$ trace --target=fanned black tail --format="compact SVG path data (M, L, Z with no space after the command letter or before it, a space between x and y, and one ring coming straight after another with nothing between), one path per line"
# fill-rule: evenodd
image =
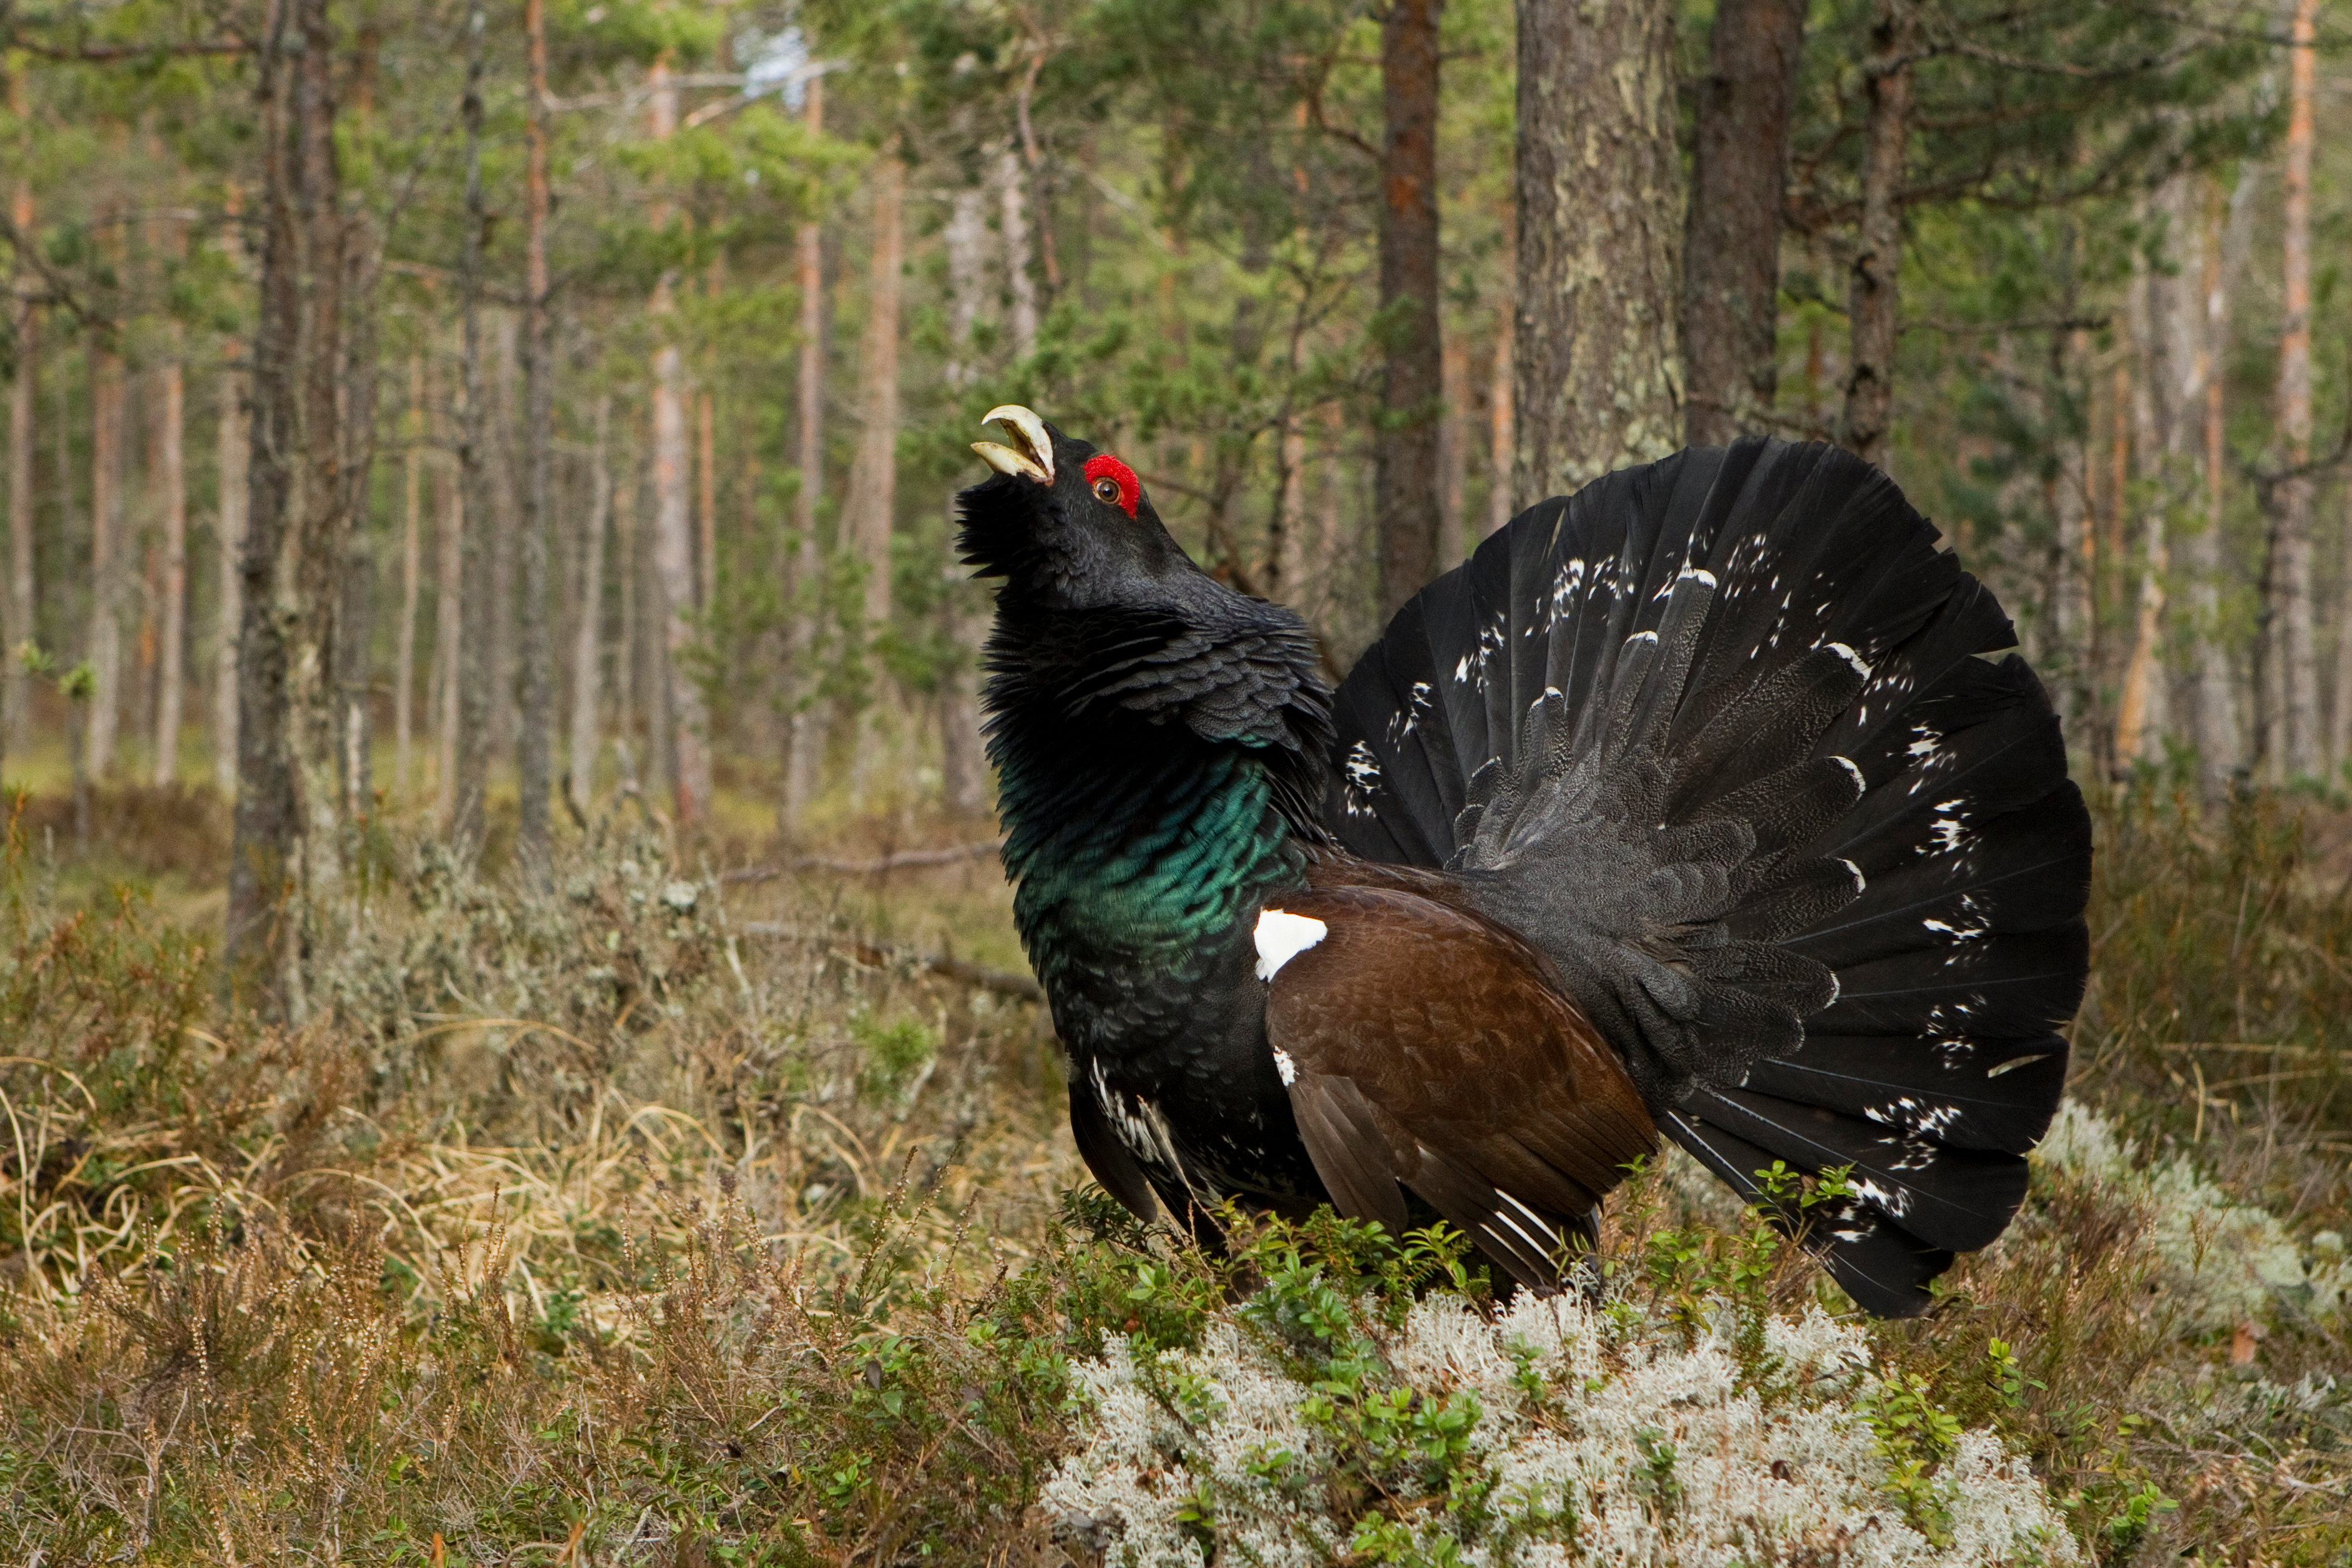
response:
M1836 448L1755 440L1628 470L1528 511L1404 607L1340 687L1339 757L1326 818L1347 846L1367 858L1451 868L1470 879L1483 905L1540 945L1627 1062L1661 1126L1746 1197L1775 1159L1806 1172L1849 1166L1856 1196L1822 1238L1832 1272L1859 1302L1884 1315L1917 1312L1953 1253L1988 1245L2022 1201L2026 1152L2045 1131L2064 1082L2067 1022L2085 983L2090 828L2047 695L2013 646L2011 623L1884 475Z

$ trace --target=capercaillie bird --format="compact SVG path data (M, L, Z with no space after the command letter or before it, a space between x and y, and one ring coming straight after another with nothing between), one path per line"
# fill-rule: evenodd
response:
M1751 1200L1763 1169L1848 1170L1850 1194L1810 1236L1836 1281L1874 1313L1916 1313L1956 1253L1987 1246L2013 1217L2065 1078L2067 1022L2085 986L2090 826L2051 705L1998 605L1884 475L1836 448L1756 439L1629 469L1529 508L1402 608L1334 693L1299 616L1215 581L1168 534L1129 466L1015 406L992 412L1007 442L974 444L995 474L961 496L964 559L998 585L984 697L1018 928L1067 1053L1074 1136L1101 1186L1141 1217L1162 1206L1208 1240L1219 1202L1295 1215L1320 1203L1399 1228L1433 1212L1522 1287L1552 1289L1601 1197L1663 1132Z

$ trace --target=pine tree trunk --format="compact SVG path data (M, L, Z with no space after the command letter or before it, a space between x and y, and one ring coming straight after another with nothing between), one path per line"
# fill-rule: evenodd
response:
M488 400L484 376L482 320L483 256L488 214L481 167L486 29L483 0L470 0L467 16L468 57L461 111L465 133L466 210L461 254L462 385L457 446L460 569L455 606L458 616L451 666L457 697L457 720L446 829L451 843L462 858L478 854L486 830L488 779L492 744L495 571L492 511L488 497Z
M675 818L681 826L698 822L709 808L711 779L702 695L693 667L697 581L694 570L688 441L685 407L686 380L681 351L674 341L664 340L655 352L652 402L655 490L654 559L661 597L656 619L663 630L660 681L656 693L662 721L652 746L671 785ZM676 131L678 92L665 59L653 66L651 134L665 141ZM675 279L666 275L658 283L649 311L667 339L676 314Z
M795 241L800 334L797 386L798 489L792 564L785 588L791 616L787 643L786 692L790 702L784 786L778 813L780 831L793 831L814 794L824 740L823 715L816 706L814 658L822 556L817 530L823 487L824 375L825 356L822 226L813 222L800 225ZM815 77L806 86L805 116L812 134L823 130L823 78Z
M304 977L314 904L334 896L341 881L339 764L331 673L345 504L339 416L344 235L335 145L335 58L327 0L289 0L260 53L266 183L261 301L254 353L254 427L239 655L239 773L225 954L232 978L260 981L264 1006L297 1024L308 1011ZM299 50L288 48L287 31L299 32Z
M1386 618L1434 576L1441 551L1443 520L1439 469L1444 398L1439 296L1440 253L1436 158L1440 72L1439 31L1442 0L1391 0L1382 26L1384 132L1379 216L1380 338L1383 350L1382 401L1375 441L1375 513L1381 612Z
M613 511L613 485L609 447L612 398L607 392L599 397L596 407L591 473L592 497L580 551L579 612L575 634L567 784L573 808L584 815L592 800L597 749L597 715L601 665L604 539Z
M457 799L459 737L463 726L462 660L465 621L466 517L462 470L454 454L443 454L433 465L436 523L435 672L431 697L436 712L436 817L445 824L454 822Z
M159 787L175 779L184 696L184 652L187 592L186 528L187 522L184 465L184 385L182 367L176 361L161 367L161 403L158 436L163 559L163 588L154 747L154 781Z
M1667 0L1624 0L1601 6L1572 0L1519 0L1517 38L1516 434L1513 492L1533 497L1567 493L1614 469L1666 456L1683 444L1682 356L1678 332L1683 183L1676 137L1675 6Z
M220 574L215 656L214 764L216 788L225 798L235 799L238 781L239 644L243 617L243 558L247 535L248 465L251 460L248 414L236 362L236 346L231 343L218 381L216 437L218 488L215 534Z
M5 738L8 747L21 753L29 737L29 694L26 670L13 651L35 638L35 531L37 525L37 414L39 315L21 278L17 281L13 322L16 339L9 451L10 498L10 572L5 634L0 635L0 655L5 655ZM13 215L18 234L30 234L34 210L29 182L20 177L15 193ZM10 76L12 92L18 92L16 73Z
M866 392L859 444L845 501L842 526L864 571L864 616L869 639L887 630L891 612L890 549L895 511L896 449L899 415L898 362L903 238L904 164L891 152L879 162L873 180L874 235L866 298L867 317L861 350L860 375Z
M1710 35L1708 72L1697 85L1695 150L1685 235L1682 326L1687 371L1686 438L1694 445L1725 445L1740 434L1767 428L1777 393L1779 253L1787 165L1805 24L1805 0L1718 0Z
M402 543L402 604L396 636L394 683L395 788L404 795L413 789L414 685L416 632L422 590L422 534L425 427L425 356L419 352L412 354L409 377L409 402L404 469L404 505Z
M2273 779L2282 782L2313 776L2319 769L2316 657L2314 624L2312 520L2315 485L2308 475L2294 474L2280 484L2265 586L2265 612L2272 649L2268 665L2277 686L2273 703L2276 745L2268 758ZM2283 237L2284 305L2278 390L2280 431L2291 469L2309 463L2312 424L2310 196L2313 145L2316 0L2296 0L2292 33L2290 110L2286 141Z
M715 401L709 388L702 388L696 394L698 605L707 617L716 610L719 593L717 462L715 431Z
M1515 365L1516 270L1507 241L1501 268L1500 300L1496 312L1489 391L1490 474L1485 533L1491 534L1504 527L1515 514L1517 506L1513 481L1516 444Z
M2237 683L2221 633L2221 589L2225 572L2223 540L2226 464L2225 390L2222 364L2228 345L2231 288L2234 281L2231 234L2243 235L2244 223L2224 225L2220 182L2208 175L2202 225L2200 331L2196 352L2205 502L2203 525L2188 540L2192 615L2191 654L2195 689L2195 733L2203 789L2208 799L2220 799L2243 764ZM2254 183L2250 172L2242 183L2242 192L2250 192ZM2241 195L2240 214L2251 210Z
M525 0L525 18L529 59L527 99L526 263L523 345L526 386L522 448L525 485L520 572L519 791L519 850L531 872L544 876L551 854L551 782L554 695L553 642L549 626L550 601L551 455L554 439L552 404L554 347L551 319L547 230L550 214L547 43L543 0Z
M1877 0L1871 32L1871 55L1864 67L1868 105L1864 153L1862 212L1849 281L1850 361L1840 440L1848 449L1882 468L1888 466L1895 365L1899 329L1899 279L1902 243L1901 193L1910 127L1918 23L1912 0Z
M90 616L86 651L95 682L88 706L87 765L92 777L102 780L112 773L118 740L121 693L121 559L125 548L124 457L125 389L122 360L94 338L89 366L92 429L90 500Z
M2127 373L2130 448L2146 485L2139 501L2139 538L2133 638L2118 703L2116 747L2117 772L2125 776L2139 762L2161 760L2165 691L2160 663L2160 642L2168 565L2168 485L2163 457L2175 367L2158 333L2169 315L2168 283L2141 258L2137 263L2127 304L2128 342L2117 372ZM2130 500L2127 468L2119 472L2118 496ZM2128 525L2130 506L2123 507Z
M941 629L947 654L940 678L942 796L950 812L974 815L986 806L986 767L980 728L974 664L979 623L974 588L957 546L958 518L954 486L946 497ZM989 231L984 213L985 193L978 186L964 186L951 196L950 219L943 232L950 283L950 354L945 379L951 391L961 392L978 382L979 371L973 361L975 330L985 311Z
M1027 216L1024 171L1009 141L1000 147L997 172L1000 198L1000 222L1003 240L1010 308L1009 327L1014 359L1025 360L1034 351L1040 319L1035 283L1031 270L1034 245Z

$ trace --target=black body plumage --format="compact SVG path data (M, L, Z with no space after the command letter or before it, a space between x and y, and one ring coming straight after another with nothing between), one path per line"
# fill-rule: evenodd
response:
M1292 1101L1349 1051L1368 1084L1387 1030L1454 1026L1348 1017L1345 990L1289 1009L1325 1029L1323 1059L1267 1035L1269 971L1252 924L1317 881L1395 882L1517 947L1599 1032L1656 1124L1744 1195L1775 1159L1804 1172L1851 1166L1855 1195L1822 1241L1835 1277L1873 1312L1912 1312L1952 1253L1990 1241L2022 1198L2023 1157L2054 1111L2085 967L2089 826L2046 695L2019 658L2007 620L1885 476L1836 449L1764 441L1680 455L1531 508L1403 608L1330 700L1297 618L1207 579L1141 508L1108 514L1070 482L1093 449L1055 434L1053 484L1005 472L964 497L968 559L1003 579L986 695L1022 933L1070 1054L1073 1124L1091 1166L1129 1207L1188 1209L1226 1196L1287 1211L1324 1197ZM1532 1226L1561 1234L1575 1216L1444 1162L1447 1134L1419 1127L1409 1071L1352 1125L1424 1171L1394 1178L1429 1200L1477 1189L1502 1224L1456 1218L1498 1259ZM1526 1068L1502 1047L1478 1069L1511 1078Z

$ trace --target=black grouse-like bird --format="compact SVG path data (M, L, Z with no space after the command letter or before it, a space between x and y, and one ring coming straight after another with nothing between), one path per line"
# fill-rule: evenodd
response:
M1213 580L1170 538L1129 466L1010 406L990 414L1010 442L974 446L997 473L961 496L965 559L1000 585L985 696L1019 929L1069 1055L1072 1126L1094 1175L1139 1216L1163 1205L1202 1235L1220 1199L1293 1214L1323 1201L1396 1228L1433 1209L1521 1285L1549 1290L1601 1197L1664 1131L1745 1197L1776 1159L1805 1173L1850 1166L1853 1197L1813 1239L1843 1289L1876 1313L1915 1313L1955 1253L1987 1246L2013 1217L2065 1076L2064 1025L2084 988L2090 830L2051 705L1998 605L1883 475L1839 449L1762 440L1682 454L1531 507L1402 608L1334 695L1299 617Z

